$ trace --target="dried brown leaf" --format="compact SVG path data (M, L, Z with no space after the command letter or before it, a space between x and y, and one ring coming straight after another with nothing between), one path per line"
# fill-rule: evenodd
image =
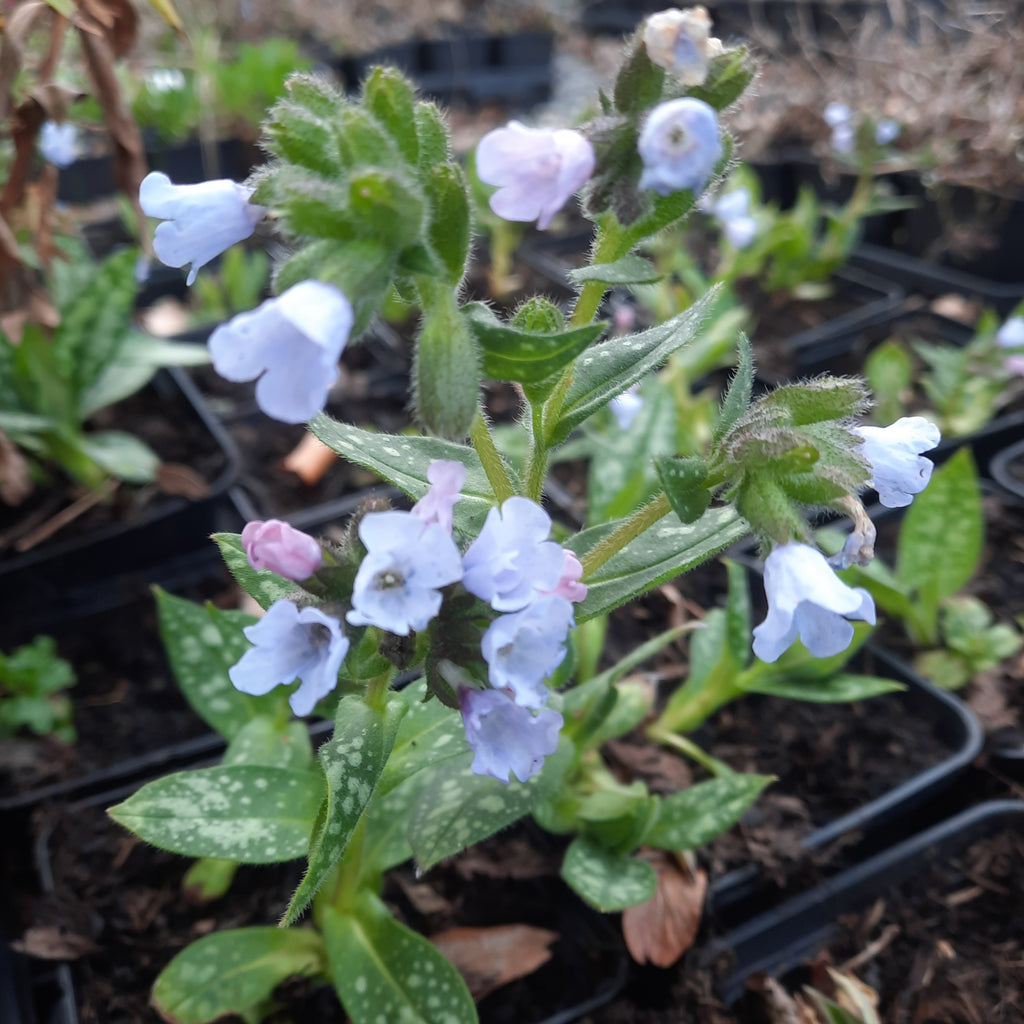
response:
M637 963L649 962L664 969L674 964L693 943L701 920L704 899L707 887L707 874L701 869L689 873L665 851L651 851L644 854L656 870L658 879L656 894L645 903L625 909L622 916L623 935L630 954Z
M33 0L16 7L4 24L2 45L0 45L0 122L6 121L13 107L14 103L12 87L24 61L24 44L28 37L48 14L51 10L47 4L41 0Z
M11 947L18 952L37 958L51 960L73 960L85 955L96 952L99 948L93 940L86 936L65 931L60 926L44 925L29 928L22 938L11 943Z
M10 440L2 430L0 430L0 501L9 506L19 505L32 491L33 486L26 461L20 451Z
M469 927L456 928L431 936L431 940L462 974L473 997L477 1001L499 988L513 981L531 974L551 958L550 946L560 937L556 932L519 923L499 926L475 928Z
M208 483L200 474L190 467L176 463L162 463L157 470L156 478L158 486L163 493L171 495L183 496L191 500L198 500L209 496L211 492Z

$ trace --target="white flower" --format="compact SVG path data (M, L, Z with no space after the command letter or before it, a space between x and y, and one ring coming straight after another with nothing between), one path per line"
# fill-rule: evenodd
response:
M879 499L885 507L898 508L910 505L914 495L924 490L930 480L934 463L920 454L935 447L941 440L940 428L921 416L901 418L887 427L860 426L853 428L853 432L864 439L858 453L871 465L872 478L869 482L879 494Z
M792 542L772 550L765 561L764 581L769 610L765 620L754 629L753 651L764 662L774 662L799 638L814 657L830 657L847 648L855 633L849 618L875 623L875 608L870 594L862 588L851 588L838 579L821 552L805 544Z
M59 123L47 119L42 125L39 137L39 149L44 159L60 168L66 168L75 162L77 158L75 147L77 136L77 130L73 124L67 122Z
M592 176L595 165L595 155L591 144L578 132L567 130L532 129L512 120L506 127L489 132L479 143L476 153L476 171L481 181L500 188L489 200L492 211L506 220L527 222L536 219L539 230L547 228L554 216L568 200Z
M875 140L878 145L884 146L894 141L900 135L901 129L899 124L894 120L890 118L884 118L878 122L875 128Z
M200 268L232 245L250 237L266 212L265 208L249 203L250 190L230 180L222 179L189 185L174 185L163 172L151 172L142 180L139 196L140 204L146 215L165 219L154 233L154 252L164 264L175 268L191 264L187 284L192 285Z
M337 364L353 323L353 311L346 297L336 288L326 283L309 280L295 285L282 294L218 327L209 338L208 346L216 372L227 380L241 382L257 378L256 399L259 406L269 417L288 423L303 423L323 409L330 387L337 375Z
M644 29L644 43L649 59L655 64L672 72L683 85L694 86L703 84L707 76L709 57L712 51L709 38L712 21L703 5L683 10L673 8L652 15L647 19Z

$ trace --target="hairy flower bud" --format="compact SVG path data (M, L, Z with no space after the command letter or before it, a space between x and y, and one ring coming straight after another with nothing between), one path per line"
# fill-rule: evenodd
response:
M673 8L652 15L647 19L644 29L644 45L651 62L673 73L683 85L694 86L703 84L707 76L709 60L711 54L710 37L711 20L706 9L702 5L682 10Z

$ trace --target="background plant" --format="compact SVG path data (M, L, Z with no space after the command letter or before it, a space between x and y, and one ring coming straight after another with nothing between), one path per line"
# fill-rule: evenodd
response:
M75 741L71 700L62 692L75 685L76 679L71 665L57 655L55 641L49 636L38 636L29 644L20 647L8 655L0 654L0 740L8 739L26 730L40 736L52 735L68 743Z

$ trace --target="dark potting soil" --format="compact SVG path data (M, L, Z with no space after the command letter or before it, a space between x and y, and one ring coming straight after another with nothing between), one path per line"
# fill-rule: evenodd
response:
M158 974L182 948L212 931L250 925L275 924L301 878L301 862L267 868L241 866L228 895L205 908L190 904L182 891L182 878L192 861L145 845L106 816L103 806L56 811L51 818L53 830L46 845L56 890L39 898L33 922L34 926L58 925L65 934L78 938L86 952L73 963L80 1024L156 1024L163 1019L149 1005L150 989ZM325 1024L342 1024L344 1017L338 1012L313 1018Z
M184 494L191 498L204 498L227 465L226 456L186 398L176 389L158 390L150 386L121 402L99 411L88 423L91 430L118 430L134 435L151 447L164 465L155 484L136 486L120 483L109 498L96 504L32 547L33 551L41 549L50 541L57 543L88 535L113 524L125 523L156 510L171 499L167 493ZM0 559L17 556L27 549L16 542L26 533L23 523L32 521L31 532L88 492L61 475L52 486L40 485L25 503L14 508L0 504Z
M137 602L74 623L56 637L58 655L72 664L78 682L66 692L71 702L77 739L70 745L50 737L27 737L6 741L0 749L0 789L6 796L70 779L211 731L183 698L169 666L159 634L155 604L150 594L140 594ZM237 591L224 570L201 587L192 588L185 596L198 600L208 597L226 606L237 602Z
M871 801L951 753L936 735L934 723L914 716L899 695L886 695L848 705L827 705L750 695L722 708L691 737L699 746L737 771L774 775L775 779L736 826L712 842L702 855L712 880L751 863L759 865L765 878L781 889L806 886L809 877L833 872L843 864L843 841L821 850L802 850L800 843L810 832ZM682 764L679 756L657 748L637 732L610 747L612 765L625 782L644 777L652 790L667 793L707 777L703 770Z
M797 972L788 980L792 985L815 981L824 974L821 963L843 964L875 943L881 944L875 954L852 973L878 993L881 1024L1017 1024L1024 1019L1024 904L1024 836L1012 829L975 842L966 852L948 861L923 862L917 875L891 890L865 913L841 917L839 935L829 946L817 969Z

